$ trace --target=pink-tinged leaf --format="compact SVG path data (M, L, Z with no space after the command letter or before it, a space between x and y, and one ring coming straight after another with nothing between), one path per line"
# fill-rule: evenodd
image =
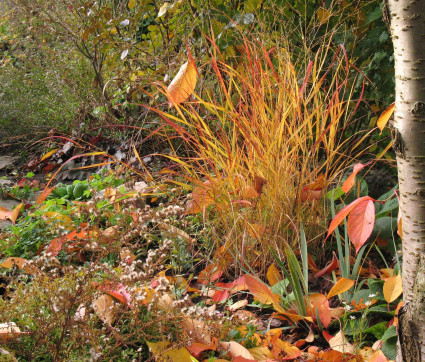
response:
M374 201L366 199L356 205L351 211L347 221L347 227L348 235L351 241L355 247L357 253L367 240L371 234L373 230L375 221L375 210Z
M314 278L318 278L326 274L328 274L339 267L339 262L335 255L336 254L333 254L333 258L331 262L327 264L324 268L314 274Z
M358 172L364 168L367 164L366 165L359 163L355 165L354 166L353 171L351 175L345 180L341 188L341 189L344 193L348 193L355 183L355 178Z
M388 121L392 115L394 111L395 107L395 103L393 103L383 112L377 121L377 125L378 127L381 131L382 132Z
M329 301L323 294L319 293L309 295L310 306L307 307L307 313L312 319L316 321L317 317L316 310L317 310L320 320L320 321L325 328L327 328L331 322L332 318L330 311Z
M357 205L369 200L375 201L375 200L368 196L364 196L364 197L359 198L343 208L334 218L331 223L328 230L327 236L326 238L343 222L345 218Z

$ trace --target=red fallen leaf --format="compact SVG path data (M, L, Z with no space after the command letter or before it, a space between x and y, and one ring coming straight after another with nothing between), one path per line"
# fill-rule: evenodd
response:
M33 158L35 159L30 160L23 168L27 170L30 170L35 171L37 169L39 162L37 158Z
M217 283L216 282L215 287L220 288L220 290L218 290L214 293L213 298L212 298L214 302L219 302L228 299L229 295L240 291L249 289L245 281L245 276L241 276L241 277L232 282L228 283Z
M364 200L356 205L351 211L347 221L347 229L350 240L355 247L357 253L361 248L367 240L372 233L374 227L375 219L375 208L373 200Z
M45 174L50 172L58 166L58 164L54 163L49 163L49 164L44 167L43 166L42 173Z
M56 187L51 187L53 188L45 188L43 192L37 197L36 203L37 205L41 205L50 194Z
M327 237L337 228L339 224L343 222L346 216L349 215L347 222L348 234L355 247L357 252L366 241L372 232L375 219L375 212L374 202L375 200L368 196L364 196L354 201L350 204L344 207L335 217L332 221L329 227ZM353 210L354 212L353 217L350 217Z
M198 358L201 353L206 350L211 350L216 351L217 347L218 341L216 337L213 337L211 344L208 345L203 343L193 343L189 346L187 346L187 348L192 355L197 358Z
M344 193L348 193L355 183L355 178L358 172L362 170L362 169L367 166L372 162L370 162L366 164L357 163L359 164L354 165L353 171L351 175L345 180L341 188L341 189Z
M73 241L79 239L84 239L89 237L93 234L91 233L93 232L82 229L81 231L78 232L75 230L66 235L53 239L50 241L49 245L46 250L46 253L50 253L51 256L54 257L62 250L64 244L69 241ZM86 227L87 224L81 224L82 228Z
M22 178L18 180L16 184L16 186L23 187L26 185L26 179Z
M339 262L337 258L336 257L335 253L333 253L333 258L331 262L327 264L324 268L314 274L314 278L318 278L326 274L328 274L339 267Z
M198 276L198 281L203 285L205 285L215 281L219 279L223 273L223 272L220 266L215 264L209 264L203 271L202 270Z
M327 342L330 342L328 341L334 337L334 336L329 333L325 330L323 330L322 333L323 337L325 338Z
M308 256L308 266L310 270L314 273L320 272L319 271L319 270L315 262L312 258L310 254L306 255Z
M222 290L216 290L212 298L213 301L216 302L220 302L228 299L230 295L229 291L226 289Z
M115 298L121 302L129 306L130 307L132 307L131 299L132 299L131 295L128 293L126 287L122 284L121 283L115 284L111 283L108 283L98 286L98 289L106 293Z

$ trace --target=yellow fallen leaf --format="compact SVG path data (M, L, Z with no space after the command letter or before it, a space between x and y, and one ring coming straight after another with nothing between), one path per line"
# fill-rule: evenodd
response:
M59 150L58 149L57 147L56 149L54 149L48 152L41 157L40 161L42 161L50 157Z
M242 300L241 300L237 302L228 307L229 311L236 311L236 310L241 308L247 305L248 304L248 300L246 299Z
M185 101L194 91L196 86L197 80L197 71L195 66L192 60L188 60L187 62L182 65L178 73L167 88L167 96L170 102L175 104L179 104Z
M387 278L384 283L383 290L384 297L387 302L390 303L394 301L401 295L403 291L402 284L402 279L400 275L398 275Z
M384 111L379 118L377 122L377 125L378 127L381 131L381 133L392 115L394 111L395 107L395 103L393 103L386 109Z
M344 278L340 278L337 282L331 289L328 294L327 299L329 299L334 296L342 293L347 291L354 285L355 281L350 279Z
M128 8L131 10L135 7L136 3L136 0L129 0L128 4Z
M197 361L191 355L187 349L183 347L179 348L172 348L170 342L166 341L156 342L152 342L146 341L150 351L155 357L155 361L161 362L166 361L181 362L190 362Z

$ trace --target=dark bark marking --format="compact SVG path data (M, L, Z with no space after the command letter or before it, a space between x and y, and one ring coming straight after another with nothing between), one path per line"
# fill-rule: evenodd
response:
M422 102L416 102L411 110L412 115L413 114L424 113L425 109L425 104Z

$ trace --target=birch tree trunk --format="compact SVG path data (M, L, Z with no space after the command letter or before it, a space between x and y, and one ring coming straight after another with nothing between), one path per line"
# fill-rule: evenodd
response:
M425 0L388 0L395 60L396 90L396 98L393 135L393 146L396 151L400 186L400 206L402 215L403 245L403 274L404 310L400 317L399 332L399 347L397 361L414 362L425 361L425 257L420 256L425 253Z

